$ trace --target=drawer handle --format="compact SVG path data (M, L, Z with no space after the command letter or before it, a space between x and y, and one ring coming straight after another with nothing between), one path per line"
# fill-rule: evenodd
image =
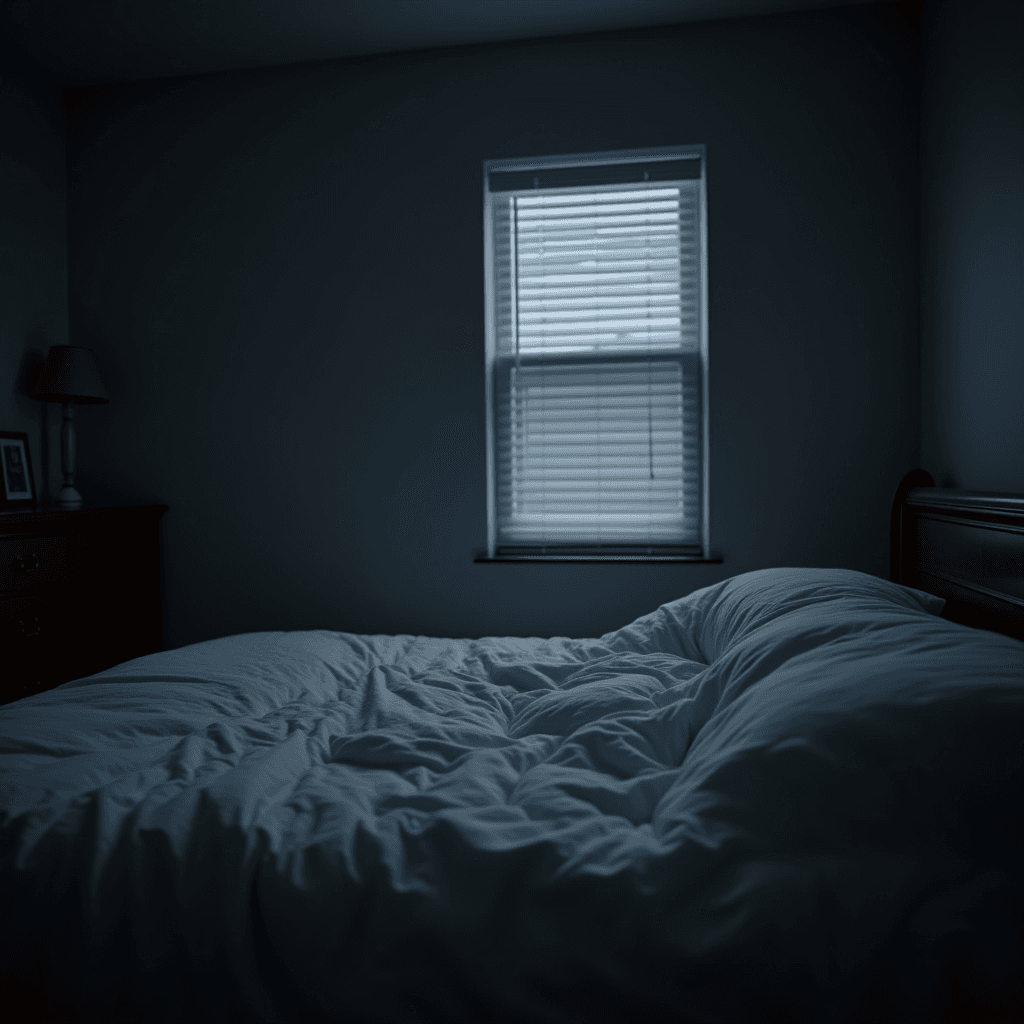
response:
M34 637L42 634L42 627L38 617L34 617L27 622L34 624L31 629L26 625L26 619L21 619L18 620L22 634L26 637Z
M40 565L40 560L38 554L34 552L28 556L28 560L21 554L16 554L16 559L20 571L29 572L37 570ZM30 559L32 564L27 564Z

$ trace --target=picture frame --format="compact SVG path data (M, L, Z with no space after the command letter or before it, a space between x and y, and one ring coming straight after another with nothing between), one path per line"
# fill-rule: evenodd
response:
M37 497L32 471L29 439L26 433L0 431L0 512L29 511L36 511Z

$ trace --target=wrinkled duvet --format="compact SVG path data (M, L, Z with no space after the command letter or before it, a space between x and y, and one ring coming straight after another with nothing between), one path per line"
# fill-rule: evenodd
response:
M35 970L41 990L95 1008L124 997L154 1020L399 1022L602 1021L930 1021L1024 1006L1024 902L1022 898L1024 643L942 621L940 599L849 570L779 569L750 573L689 595L598 639L447 639L306 632L244 634L142 658L0 709L0 956L10 974Z

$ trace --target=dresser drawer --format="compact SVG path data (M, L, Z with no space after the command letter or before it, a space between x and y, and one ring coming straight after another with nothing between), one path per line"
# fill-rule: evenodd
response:
M0 515L0 704L102 671L118 663L162 649L159 522L167 506L88 507L77 511L48 510Z
M38 598L0 599L0 646L2 653L0 664L0 704L52 687L67 679L68 657L78 645L68 605L60 600Z
M68 578L74 569L75 537L66 535L23 537L0 539L0 597L28 592L38 587L47 587Z

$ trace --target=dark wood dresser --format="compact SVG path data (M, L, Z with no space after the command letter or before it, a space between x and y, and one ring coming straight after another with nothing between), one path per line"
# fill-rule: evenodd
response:
M166 505L85 508L75 512L48 510L0 515L0 705L162 649L159 526Z

